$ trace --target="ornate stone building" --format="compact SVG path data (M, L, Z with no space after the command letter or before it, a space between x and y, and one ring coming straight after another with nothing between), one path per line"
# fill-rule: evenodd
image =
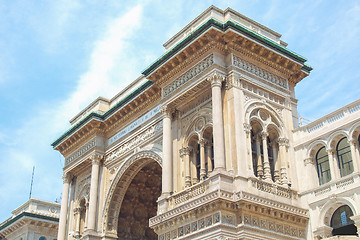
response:
M63 194L58 239L290 239L319 239L349 233L355 235L359 221L359 165L360 100L305 126L298 127L297 102L294 91L295 85L308 75L312 68L305 64L306 59L286 48L287 44L280 39L281 35L229 8L224 10L211 6L164 44L166 52L143 72L141 76L111 100L98 98L70 121L72 127L51 145L65 156Z
M52 240L56 239L57 234L58 230L58 225L60 210L60 204L32 198L16 209L12 211L12 216L0 224L0 240Z

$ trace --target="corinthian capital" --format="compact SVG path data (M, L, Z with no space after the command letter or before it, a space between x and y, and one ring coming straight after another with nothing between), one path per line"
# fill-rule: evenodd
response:
M163 115L164 119L165 117L170 118L172 117L172 113L174 112L174 109L168 105L162 105L160 109L160 113Z
M226 77L225 75L219 72L215 71L209 75L209 76L205 79L211 83L211 87L213 88L214 87L221 87L222 82L225 81Z
M181 148L179 151L180 155L181 158L187 155L189 155L191 150L190 147L183 147L185 148Z
M92 164L96 164L99 165L103 158L103 155L101 154L95 153L91 155L90 158L92 162Z
M278 138L277 143L278 141L279 146L284 146L288 147L289 145L289 140L286 138Z
M64 173L62 177L63 181L63 183L70 183L72 179L73 175L72 177L72 174L68 173Z

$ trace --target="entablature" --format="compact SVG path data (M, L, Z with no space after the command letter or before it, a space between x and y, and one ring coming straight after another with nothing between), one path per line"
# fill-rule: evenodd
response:
M304 64L306 60L300 56L290 51L284 47L272 41L259 36L258 34L230 20L224 23L214 19L209 20L157 60L156 62L146 69L143 73L147 78L163 87L165 82L169 81L174 75L186 67L190 61L194 61L198 56L210 49L218 49L219 51L228 52L232 49L249 58L256 60L256 63L268 67L271 72L275 71L284 74L291 83L295 85L311 72L311 67Z
M99 136L107 138L115 134L118 130L148 109L150 107L156 104L160 99L161 93L159 87L148 81L146 83L138 88L120 101L114 106L104 113L102 114L95 112L91 112L88 116L81 120L51 145L56 149L60 151L64 157L67 157L91 139L96 136Z

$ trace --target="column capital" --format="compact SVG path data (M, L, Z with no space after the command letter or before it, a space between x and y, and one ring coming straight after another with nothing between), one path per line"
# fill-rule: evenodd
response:
M187 155L190 155L191 149L191 147L184 147L179 150L180 156L181 157L183 157Z
M101 162L103 158L103 156L104 155L95 153L91 155L90 158L91 160L93 165L95 164L100 165Z
M174 108L169 106L170 105L162 105L160 109L160 112L163 116L164 119L166 117L171 119L172 117L173 112L174 114Z
M314 164L314 161L312 157L307 157L309 158L304 159L304 162L305 166L309 164Z
M356 138L352 138L348 140L348 142L351 146L352 145L356 147L358 144L359 143L357 139Z
M226 80L226 86L225 84L226 89L229 89L233 87L240 88L241 86L241 81L239 77L235 77L234 74L231 74Z
M207 139L203 138L201 139L197 142L201 145L199 146L204 146L208 144L209 142Z
M327 153L332 155L335 154L335 150L333 148L330 148L326 149L326 151Z
M206 79L207 81L211 83L211 87L213 88L214 87L221 87L223 80L224 82L226 78L225 74L221 73L217 71L215 71L211 73Z
M281 146L289 147L289 139L285 138L278 138L277 141L280 147Z
M72 179L73 175L70 173L64 173L62 177L64 185L66 183L70 183Z
M260 135L263 140L267 140L266 139L268 136L269 135L268 132L264 131L263 130L260 134Z
M251 133L251 125L247 123L245 123L243 124L244 130L247 134L249 134Z

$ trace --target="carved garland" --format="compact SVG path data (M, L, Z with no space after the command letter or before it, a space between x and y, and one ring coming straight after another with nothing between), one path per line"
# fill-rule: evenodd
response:
M146 165L151 162L156 161L161 167L162 163L162 158L156 153L152 151L143 151L134 155L125 161L116 174L116 175L112 182L109 190L107 196L104 209L103 216L103 231L109 233L116 234L117 230L116 230L118 223L118 217L121 207L122 201L124 197L128 187L132 180L141 169Z

